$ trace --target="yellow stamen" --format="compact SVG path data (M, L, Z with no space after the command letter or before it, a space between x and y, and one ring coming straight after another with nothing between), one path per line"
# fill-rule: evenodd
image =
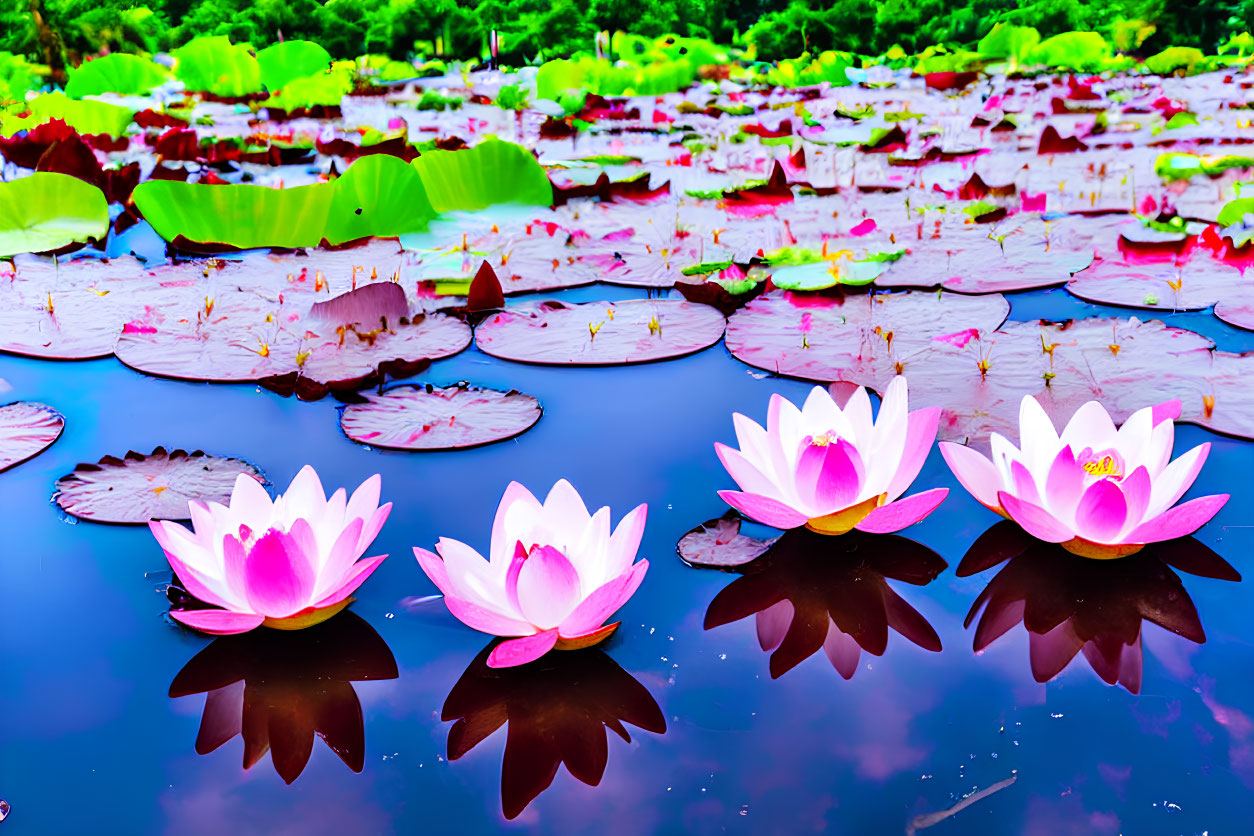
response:
M1122 478L1122 473L1115 459L1110 453L1101 458L1083 463L1083 468L1089 475L1100 477L1109 477Z

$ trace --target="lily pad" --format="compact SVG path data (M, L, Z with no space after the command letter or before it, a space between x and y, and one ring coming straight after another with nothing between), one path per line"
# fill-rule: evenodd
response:
M461 449L493 443L515 437L527 431L539 420L543 411L537 398L513 390L506 392L461 384L447 387L397 386L381 394L363 393L366 403L346 405L341 416L341 427L349 438L374 447L403 450L438 450Z
M273 247L314 247L324 240L334 245L372 236L389 237L422 230L434 215L420 178L405 162L387 155L371 155L358 160L334 183L275 189L254 185L211 185L152 179L135 188L134 203L165 241L189 242L213 250Z
M912 361L938 347L937 338L963 339L964 334L997 328L1009 313L1010 305L1001 295L967 296L942 292L909 291L902 293L848 296L814 296L775 291L758 297L730 317L725 341L730 352L744 363L782 375L817 381L849 380L850 371L875 369L888 377L908 369Z
M116 344L115 355L128 366L156 376L216 382L263 382L280 392L311 400L320 398L332 391L349 391L382 383L388 376L405 377L424 369L431 360L456 354L470 344L471 328L456 318L436 313L419 313L393 321L378 315L372 322L337 322L346 310L365 311L365 306L351 303L318 309L272 301L253 293L236 292L215 297L212 311L187 311L183 318L167 317L151 327L124 331Z
M274 44L258 51L256 57L260 70L262 83L271 91L276 91L285 87L294 80L311 76L326 70L331 65L331 57L325 48L314 42L302 40L289 40Z
M461 151L428 151L411 163L420 175L431 203L437 211L478 210L502 203L548 206L553 202L552 186L544 169L527 148L494 138L490 138L470 149Z
M65 422L63 416L53 408L42 403L28 402L15 402L0 407L0 472L33 458L53 444L61 435Z
M0 184L0 257L57 250L78 242L104 239L109 230L109 216L107 200L101 190L72 176L47 172L37 172L29 176Z
M53 120L59 120L83 135L97 134L118 137L122 136L131 122L134 113L128 108L93 100L75 100L58 91L38 96L25 102L25 110L29 114L21 116L5 114L0 120L0 135L8 137L21 130L29 130Z
M521 362L561 365L612 365L648 362L681 356L699 351L717 343L727 322L719 311L706 305L677 300L630 300L619 302L594 302L572 305L553 301L512 307L485 320L476 330L476 345L487 354Z
M123 53L112 53L86 61L79 67L71 70L65 92L70 98L80 99L86 96L113 93L120 95L141 95L162 84L168 79L168 73L159 65L147 58Z
M238 97L262 91L261 66L245 44L232 44L227 36L205 36L195 38L170 54L176 59L175 75L186 84L188 91L205 92L224 97Z
M708 521L692 529L681 538L677 546L678 555L687 563L694 566L720 568L731 568L748 564L768 551L778 538L762 540L740 534L742 519L735 510L730 510L721 517Z
M79 464L74 471L58 480L54 500L65 512L80 519L103 523L142 524L154 519L189 520L189 501L228 503L237 477L242 474L250 476L263 485L267 482L258 469L242 460L209 455L201 451L188 452L178 449L169 452L158 446L151 454L145 455L130 451L123 459L108 455L95 464Z

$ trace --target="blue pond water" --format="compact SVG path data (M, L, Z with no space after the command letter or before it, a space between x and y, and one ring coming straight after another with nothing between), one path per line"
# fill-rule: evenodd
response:
M1179 574L1206 633L1201 645L1146 623L1141 694L1103 683L1081 655L1048 685L1034 681L1022 624L976 656L963 616L998 569L959 579L953 570L974 540L997 520L962 492L934 452L915 486L956 488L938 512L904 533L949 564L927 586L888 582L934 629L944 652L932 653L891 632L882 658L865 653L847 682L820 651L775 680L750 618L703 630L707 606L737 575L684 566L674 548L684 531L725 511L714 491L732 485L712 452L713 440L732 441L732 411L763 419L771 392L802 399L809 386L748 370L719 346L688 358L634 368L527 368L470 351L436 365L420 380L518 388L541 398L546 415L518 440L462 452L406 455L365 449L340 434L335 402L302 403L245 386L210 386L147 378L109 360L61 365L0 357L0 372L21 399L50 402L68 418L64 437L48 452L0 477L0 796L13 806L4 833L416 833L421 832L732 833L1147 834L1249 833L1254 809L1254 647L1249 584ZM353 486L377 471L395 510L372 551L392 555L360 591L352 612L306 634L211 641L173 626L165 617L168 565L146 529L69 523L49 501L54 481L80 462L159 445L239 456L256 463L282 488L306 462L316 466L327 486ZM580 652L509 676L487 677L479 657L489 641L448 616L409 550L448 535L485 548L496 501L511 478L541 492L566 476L593 506L609 504L617 518L641 501L651 508L642 552L652 567L605 651ZM1216 445L1194 493L1228 491L1234 498L1197 538L1248 575L1254 445L1185 426L1177 430L1177 453L1207 439ZM1014 296L1015 319L1113 313L1055 291ZM255 765L245 771L241 736L222 742L239 718L240 685L219 692L212 708L198 753L204 690L245 678L255 718L244 731ZM1254 336L1230 329L1203 313L1172 317L1232 350L1254 350ZM870 570L812 580L874 622L858 584L876 580ZM1125 611L1118 583L1093 591L1097 620ZM873 540L864 548L869 565L912 560ZM931 816L990 786L995 789L949 817ZM544 790L559 751L572 766L588 785L562 767ZM623 719L630 744L601 726ZM599 288L564 294L575 301L606 296ZM1181 590L1167 582L1164 601L1181 607ZM344 757L309 733L317 725Z

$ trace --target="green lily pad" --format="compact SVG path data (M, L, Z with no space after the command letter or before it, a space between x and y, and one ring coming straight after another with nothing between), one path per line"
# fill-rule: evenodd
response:
M259 51L256 56L260 69L261 81L269 91L275 91L285 88L293 81L322 73L331 65L331 57L326 49L314 42L301 40L292 40L274 44Z
M1168 75L1179 69L1191 72L1195 66L1204 61L1205 55L1201 50L1190 47L1170 47L1144 60L1145 67L1157 75Z
M202 244L218 244L241 249L315 246L320 243L329 209L331 189L323 184L281 189L250 185L211 185L160 180L150 180L140 184L133 193L133 201L143 216L164 240L173 241L180 236L191 242Z
M551 205L553 200L552 187L546 172L527 148L494 138L490 138L470 149L459 151L433 151L422 154L411 163L419 174L431 205L437 211L477 211L496 204Z
M976 51L986 56L1022 62L1041 39L1039 32L1033 27L1012 25L998 22L978 43Z
M121 136L131 122L133 113L130 109L92 100L78 101L59 92L39 96L13 108L0 119L0 136L8 137L21 130L28 130L55 119L61 120L81 134L105 134L115 137Z
M351 75L344 72L330 72L289 80L279 93L268 100L267 105L289 111L317 106L339 106L344 96L352 91L353 83Z
M261 66L246 46L232 44L227 36L197 37L170 54L178 61L175 70L176 77L184 82L188 90L226 97L242 96L262 91Z
M47 252L90 239L102 240L107 234L109 225L108 203L101 190L77 178L63 174L38 172L28 177L0 184L0 258L23 253Z
M1061 33L1041 42L1031 50L1026 59L1026 63L1081 70L1101 70L1111 57L1111 49L1099 33L1074 31Z
M343 175L327 188L333 190L323 236L333 245L369 236L392 237L424 230L437 213L433 207L420 172L396 157L380 154L362 157L352 164ZM449 154L471 152L436 152Z
M164 240L173 241L180 236L196 244L218 244L240 249L271 247L313 247L325 240L334 245L370 236L389 237L424 229L434 215L418 174L403 161L385 154L360 158L334 183L276 189L250 185L212 185L154 180L146 181L134 190L134 203Z
M69 80L65 89L67 95L77 100L85 96L112 93L123 95L141 95L164 83L170 77L163 67L150 60L139 56L120 53L114 53L85 62L79 67L70 71Z

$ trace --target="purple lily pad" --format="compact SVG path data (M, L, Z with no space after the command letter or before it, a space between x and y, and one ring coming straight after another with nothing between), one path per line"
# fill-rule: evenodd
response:
M952 342L962 342L975 332L994 329L1004 321L1011 307L1001 295L970 296L940 292L909 291L901 293L847 296L815 296L775 291L756 298L729 318L725 343L733 355L747 364L782 375L823 382L849 380L853 370L890 376L903 372L915 378L910 369L917 359Z
M179 449L169 452L158 446L151 454L145 455L130 451L123 459L108 455L95 464L79 464L74 471L58 480L54 500L67 513L78 518L95 522L122 524L143 524L153 519L184 520L189 518L188 503L192 501L227 503L238 475L245 474L265 485L266 481L257 468L239 459L214 456L200 451L189 453Z
M904 370L911 380L911 406L939 406L942 411L939 428L940 438L984 443L993 431L1017 438L1019 403L1024 395L1034 395L1059 427L1086 401L1099 400L1119 423L1141 407L1177 398L1183 403L1181 420L1245 438L1254 438L1254 394L1245 382L1254 371L1254 355L1215 351L1212 341L1194 332L1134 318L1093 318L1064 322L1011 322L994 331L973 334L962 344L941 342L907 362ZM883 390L895 372L881 349L877 354L852 363L841 380Z
M1148 262L1119 259L1102 260L1076 275L1066 289L1077 297L1102 304L1171 311L1202 310L1213 306L1217 317L1237 327L1254 330L1254 285L1245 280L1240 269L1221 260L1195 254L1182 263L1172 260Z
M145 310L169 309L196 298L198 288L189 281L170 285L143 268L135 259L127 257L106 261L82 259L58 265L51 259L20 259L11 278L0 274L0 351L36 358L74 360L108 357L126 321L143 319Z
M1020 213L988 230L981 225L969 225L951 234L910 243L911 252L889 271L876 279L876 285L883 287L927 287L939 285L948 290L969 293L985 293L1029 289L1064 284L1093 261L1094 245L1091 235L1094 223L1088 219L1061 219L1057 221L1042 221L1037 216ZM1087 232L1081 236L1076 227L1081 221L1089 225Z
M36 456L53 444L61 435L65 424L64 417L56 410L42 403L28 402L15 402L0 407L0 473Z
M731 510L719 518L710 520L692 529L681 538L677 546L678 555L689 565L701 567L732 568L749 563L763 554L772 547L778 538L762 540L740 534L742 519L736 511Z
M672 358L700 351L716 343L722 335L726 321L719 311L706 305L676 300L631 300L616 302L595 302L573 305L552 301L510 308L487 319L476 330L476 344L486 353L500 358L530 363L564 365L610 365L648 362Z
M542 409L537 398L515 391L504 392L461 384L447 387L397 386L381 394L363 393L366 403L346 405L341 417L341 427L350 439L376 447L404 450L444 450L468 448L512 438L529 430L541 417Z
M158 376L216 382L243 382L260 381L284 393L294 392L304 399L317 399L332 391L351 390L380 383L389 375L402 378L426 367L431 360L458 353L469 345L472 332L464 322L440 313L422 313L394 318L404 307L403 292L395 285L389 290L382 283L366 286L305 309L299 303L273 302L258 294L237 292L220 295L206 308L174 321L168 317L148 327L124 331L114 350L120 360L134 369Z

